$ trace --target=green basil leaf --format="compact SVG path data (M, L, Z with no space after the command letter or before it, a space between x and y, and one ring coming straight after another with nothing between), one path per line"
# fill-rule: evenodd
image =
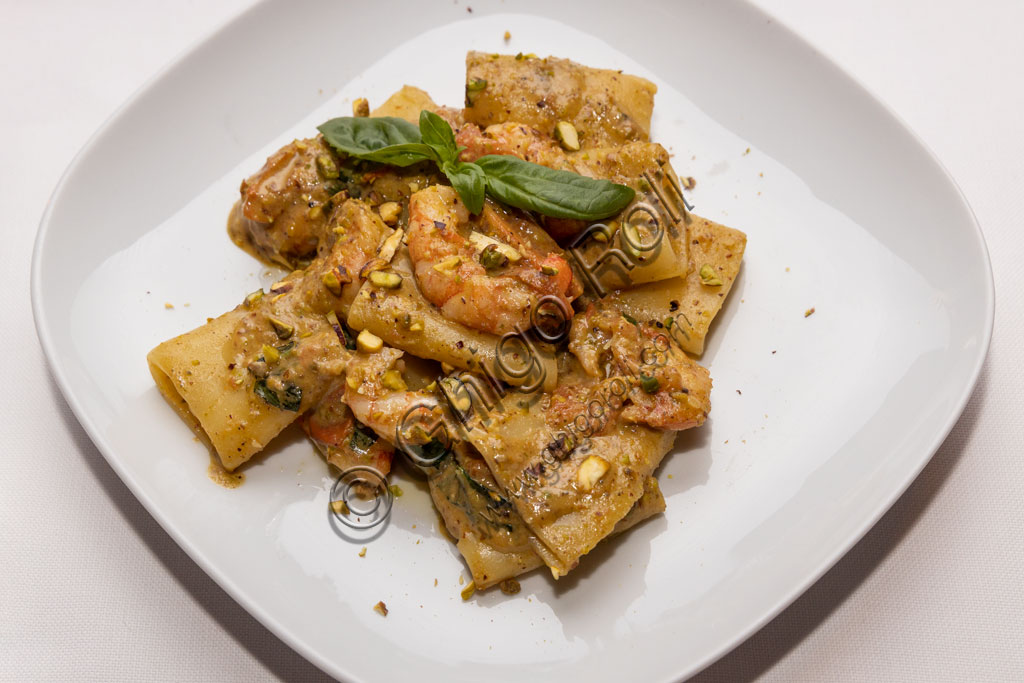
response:
M635 196L634 189L605 180L592 179L572 172L552 169L525 161L513 156L503 155L486 155L474 161L486 174L486 190L501 201L512 206L528 210L532 210L551 217L587 220L596 220L608 217L622 210Z
M302 392L301 388L293 384L286 384L283 397L280 396L267 386L265 379L259 379L254 386L254 392L258 396L265 402L273 407L290 411L297 412L301 404Z
M482 211L485 191L485 176L480 167L472 163L459 162L455 163L445 163L441 168L471 213L478 214Z
M440 116L427 110L421 110L419 122L419 130L422 138L422 142L432 148L438 155L441 164L457 162L459 152L451 126Z
M397 166L407 166L426 160L437 160L436 153L428 146L422 143L419 129L405 120L393 117L338 117L317 126L324 138L333 148L342 153L359 158Z
M368 452L372 446L377 440L377 435L364 425L355 421L349 444L351 449L359 453L364 454Z

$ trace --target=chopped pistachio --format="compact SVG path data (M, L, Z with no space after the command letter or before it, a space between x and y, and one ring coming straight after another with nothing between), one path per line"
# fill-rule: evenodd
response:
M346 377L346 383L351 390L357 390L361 386L361 382L358 378L351 374L347 374Z
M322 278L322 283L328 290L330 292L336 296L341 296L342 292L342 285L335 271L331 270L324 274Z
M285 293L292 290L294 286L294 281L282 280L271 285L269 289L270 293L277 294Z
M502 580L499 585L500 589L504 594L513 595L519 593L521 589L519 582L513 578Z
M511 39L511 35L510 31L506 30L503 37L505 41L509 41Z
M815 308L813 307L808 309L807 309L804 314L805 319L806 318L815 313Z
M479 260L486 270L493 270L506 266L509 260L496 246L492 244L485 247L480 253Z
M364 545L364 547L362 547L358 554L359 557L365 557L366 555L367 549Z
M401 205L396 202L385 202L378 207L378 213L385 224L392 226L397 222L401 212Z
M369 282L375 286L390 289L396 289L400 287L403 279L401 275L393 272L375 271L370 273L368 278Z
M489 246L493 246L505 256L509 261L514 263L520 261L522 257L519 251L509 245L499 241L491 237L475 231L472 231L469 236L469 240L476 248L481 250L485 249Z
M471 107L479 95L487 86L487 81L484 79L472 78L466 83L465 100L466 107Z
M569 151L580 151L579 137L576 129L571 122L563 121L559 121L556 125L554 131L554 137L561 145L565 149Z
M414 332L419 332L423 331L424 327L423 323L418 320L410 323L409 327L409 331Z
M591 235L594 240L601 243L606 243L608 240L608 235L602 230L595 230Z
M323 216L323 209L321 205L316 205L308 209L307 213L307 217L314 220L318 219Z
M337 265L333 270L338 279L340 283L344 284L352 282L353 279L351 274L344 265Z
M280 358L280 353L277 348L273 347L274 346L264 344L262 347L262 352L264 360L269 363L276 363Z
M556 267L548 265L543 265L541 268L541 272L545 275L550 276L554 276L558 275L559 271Z
M253 292L249 294L245 297L243 302L246 308L253 308L256 303L264 297L264 291L261 289Z
M577 473L577 485L584 491L590 492L606 473L610 466L608 462L599 456L593 455L583 461Z
M339 178L340 174L337 164L333 158L327 154L320 154L316 158L317 167L321 175L326 179L335 179Z
M689 190L694 188L696 184L696 180L692 177L688 176L681 179L681 183L685 189Z
M402 241L405 231L399 228L386 238L378 250L378 257L388 262L392 260L394 255Z
M395 498L401 497L404 492L398 484L394 484L389 487L392 494Z
M360 97L353 101L353 116L358 117L368 117L370 113L368 99Z
M344 515L349 514L349 509L346 502L343 500L335 500L330 502L330 506L332 510L335 514Z
M368 353L376 353L383 349L383 341L377 336L365 329L358 334L356 342L358 350Z
M435 271L448 275L452 274L457 267L461 264L461 257L457 255L453 255L448 257L447 257L440 262L432 266Z
M462 601L468 601L472 597L476 590L475 586L475 582L471 581L462 589L461 594Z
M281 339L288 339L294 332L294 327L274 317L268 317L268 320L277 335Z
M381 378L381 384L386 388L396 391L404 391L408 388L400 372L394 369L391 369L384 372Z
M388 613L388 609L383 601L380 601L374 605L373 609L382 616L386 617Z
M644 392L651 394L655 393L660 389L660 381L655 377L641 374L640 377L640 385Z
M378 257L374 257L367 261L360 270L359 277L363 279L367 278L371 273L388 267L389 263L383 259Z
M703 284L709 286L722 286L723 282L719 277L715 270L712 266L706 264L701 266L699 273L699 275Z
M460 412L465 413L472 407L472 400L468 390L459 391L461 383L457 379L446 378L442 380L443 390L451 405Z

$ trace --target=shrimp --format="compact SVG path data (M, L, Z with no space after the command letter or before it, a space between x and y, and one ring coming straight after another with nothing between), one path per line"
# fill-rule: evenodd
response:
M623 404L621 416L626 422L646 424L659 429L683 430L703 424L710 409L710 394L712 382L708 371L689 357L655 324L637 322L615 310L592 305L574 320L570 333L569 350L574 353L586 374L603 379L605 383L626 380L628 391L608 386Z
M575 170L573 162L554 139L529 126L512 122L491 125L483 130L474 124L466 124L459 129L456 135L457 144L466 148L460 153L461 161L473 161L482 156L491 154L515 156L527 161L556 169Z
M343 399L357 419L409 456L414 464L428 469L453 446L460 437L457 425L452 415L433 392L426 389L410 390L405 383L403 352L392 348L385 348L376 354L359 354L347 368L346 389ZM424 449L432 441L437 441L441 450Z
M303 266L315 257L318 244L324 233L327 217L324 207L329 205L330 197L341 188L341 184L331 178L338 178L338 158L321 137L295 141L283 147L270 157L259 171L242 182L239 201L232 210L228 226L229 234L236 243L257 257L274 264L293 268Z
M409 223L407 244L420 290L426 299L440 308L444 316L472 328L496 334L503 334L532 327L538 305L543 297L555 297L567 320L572 316L571 301L582 293L582 287L575 279L571 267L557 245L538 225L521 214L508 211L488 200L479 216L472 219L453 188L445 186L433 186L415 193L410 200Z
M333 387L311 412L302 418L302 427L328 462L343 471L358 466L371 466L382 475L387 475L391 468L393 449L389 443L370 434L358 423L352 412L343 401L346 385L342 383Z

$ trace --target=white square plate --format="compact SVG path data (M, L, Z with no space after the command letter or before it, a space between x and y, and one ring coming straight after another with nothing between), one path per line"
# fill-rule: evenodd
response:
M212 36L154 79L106 124L67 170L42 221L33 261L33 304L41 342L64 395L99 449L147 509L204 569L263 623L324 670L350 680L555 680L671 680L691 674L740 642L799 595L869 529L919 472L954 424L974 384L990 339L994 299L990 267L981 233L956 186L922 144L879 102L787 30L746 4L660 2L627 12L620 3L518 1L514 16L501 1L446 5L279 1L259 5ZM658 83L653 136L672 151L677 172L697 177L696 212L749 233L746 263L702 358L715 380L712 417L704 427L682 435L659 473L669 511L588 555L578 570L558 583L536 571L513 598L492 591L465 603L459 597L460 558L442 534L422 482L398 472L404 491L387 526L374 538L343 539L328 523L329 470L300 436L286 435L247 469L247 482L238 490L221 489L206 479L206 453L160 397L148 374L144 355L154 345L234 306L243 294L276 277L231 245L223 226L239 182L283 142L312 134L317 122L349 111L351 98L365 95L375 104L404 83L422 86L443 103L459 104L467 49L552 54L647 76ZM380 599L392 610L384 619L370 609Z

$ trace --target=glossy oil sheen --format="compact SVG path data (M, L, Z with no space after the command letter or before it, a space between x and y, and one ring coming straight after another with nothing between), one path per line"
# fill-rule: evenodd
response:
M146 507L201 566L267 626L328 672L350 680L456 680L675 679L694 672L734 646L801 593L872 525L926 463L962 410L988 346L993 308L991 273L980 231L954 184L922 145L878 102L794 36L746 4L652 3L643 15L621 15L621 4L521 2L510 16L502 3L474 2L472 19L460 5L430 10L392 3L270 2L249 11L156 78L103 128L66 173L42 222L33 265L33 299L40 337L63 393L102 452ZM673 152L676 171L697 178L696 213L748 232L744 269L711 335L704 359L715 381L712 417L704 427L681 435L659 474L668 512L592 552L577 571L557 583L535 571L513 598L494 591L462 602L458 553L442 535L422 481L399 471L403 491L387 527L371 537L332 527L326 507L331 474L300 435L288 432L247 470L247 482L237 490L220 489L206 478L207 455L154 389L144 359L149 348L234 306L243 294L278 277L232 246L223 225L240 180L283 142L313 134L316 123L349 112L351 99L366 95L374 105L406 82L428 89L438 102L457 104L462 100L462 58L467 49L558 55L646 76L658 83L653 136ZM307 36L310 18L323 28L317 41ZM389 605L386 619L370 609L380 599Z

